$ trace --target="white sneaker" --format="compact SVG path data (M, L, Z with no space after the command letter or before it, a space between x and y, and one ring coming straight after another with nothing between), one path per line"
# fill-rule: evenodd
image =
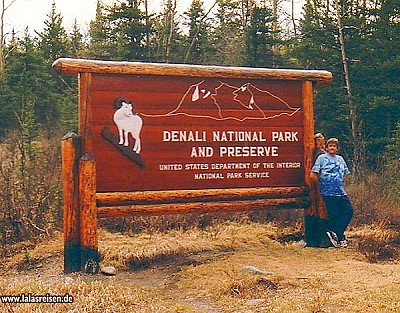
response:
M343 238L345 239L339 241L339 247L343 248L347 248L348 246L348 242L346 238Z
M326 233L330 241L334 247L338 248L339 246L339 240L335 232L331 231L327 231Z

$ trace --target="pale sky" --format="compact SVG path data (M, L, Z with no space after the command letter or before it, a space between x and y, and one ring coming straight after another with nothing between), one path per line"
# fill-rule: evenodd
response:
M18 32L23 32L28 25L30 33L43 30L46 15L50 13L51 9L52 0L5 0L6 5L13 3L5 13L5 29L7 33L13 28ZM62 14L63 18L63 26L69 31L75 20L75 18L83 31L87 30L89 22L95 17L96 0L55 0L57 12ZM192 0L177 0L178 10L182 12L186 11ZM163 0L149 0L150 12L158 11ZM214 0L204 0L206 10L216 1ZM301 2L304 0L294 0L297 7L297 12L301 11ZM283 4L290 6L291 0L282 0ZM103 3L110 4L116 0L102 0Z
M12 3L12 4L6 12L5 17L6 30L9 31L13 28L18 31L24 31L27 26L32 33L34 30L41 31L44 25L43 23L47 16L51 11L52 0L5 0L6 5ZM96 0L55 0L57 12L62 14L63 18L63 26L68 30L70 29L76 19L83 29L87 29L89 23L95 16ZM177 0L177 4L180 10L181 11L185 11L189 6L192 0ZM150 11L155 12L160 6L161 1L153 0L149 0ZM214 0L205 0L204 3L207 8ZM109 4L115 1L113 0L102 0L103 3Z

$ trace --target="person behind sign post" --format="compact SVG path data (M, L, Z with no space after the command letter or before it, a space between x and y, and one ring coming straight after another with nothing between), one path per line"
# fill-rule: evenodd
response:
M314 165L319 155L325 154L326 152L325 142L325 138L322 133L316 133L314 137L314 139L315 147L314 145L312 164ZM316 205L315 203L316 209L316 213L320 218L325 219L327 218L327 214L323 199L321 195L320 196L319 184L318 182L311 184L314 186L316 193Z
M314 136L314 146L312 163L314 164L319 155L323 154L326 152L325 149L325 138L322 133L316 133Z
M311 179L310 191L311 199L311 203L310 208L306 211L305 220L305 231L306 247L326 247L330 245L326 239L326 225L327 215L326 210L323 199L319 191L319 182ZM314 137L314 147L312 155L312 164L314 164L318 156L325 153L325 139L322 133L316 133Z
M353 216L353 208L348 197L343 185L345 175L349 174L349 169L343 157L337 154L339 147L339 142L337 138L331 138L327 141L326 148L326 153L319 155L311 171L311 178L315 181L319 181L320 189L320 193L322 196L328 212L328 229L326 233L330 241L334 247L347 247L347 241L344 233Z

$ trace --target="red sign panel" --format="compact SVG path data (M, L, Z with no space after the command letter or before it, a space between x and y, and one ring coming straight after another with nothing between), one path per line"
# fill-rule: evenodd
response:
M96 159L98 192L123 191L213 189L255 187L304 186L304 161L302 91L302 81L289 81L245 79L138 75L120 75L92 74L89 102L92 119L90 130L92 134L92 153Z

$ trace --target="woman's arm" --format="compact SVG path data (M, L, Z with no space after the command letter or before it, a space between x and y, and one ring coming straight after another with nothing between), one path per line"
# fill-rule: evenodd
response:
M319 179L319 175L315 172L310 171L312 172L310 172L310 177L312 181L318 183Z

